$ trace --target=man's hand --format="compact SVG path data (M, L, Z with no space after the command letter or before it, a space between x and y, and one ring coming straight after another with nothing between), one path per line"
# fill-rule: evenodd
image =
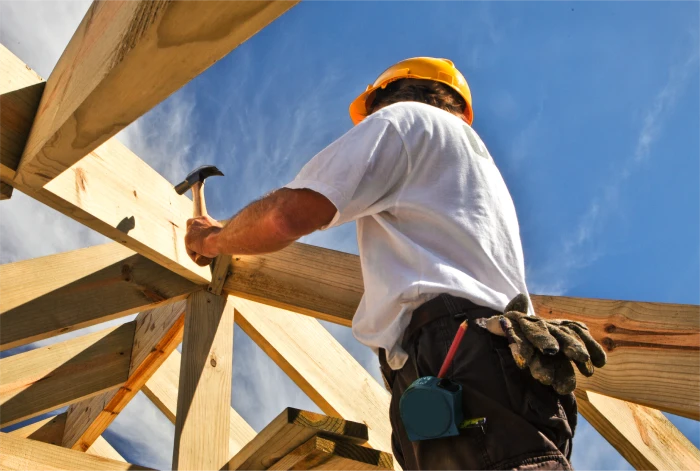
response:
M185 242L187 253L194 262L201 266L209 265L212 261L219 253L217 249L216 238L217 234L222 230L223 226L217 221L208 216L202 216L197 218L189 219L186 224L187 230L185 238Z

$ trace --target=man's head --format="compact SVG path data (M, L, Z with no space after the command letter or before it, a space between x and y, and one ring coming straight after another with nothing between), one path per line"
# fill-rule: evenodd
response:
M473 120L471 93L464 77L450 60L426 57L418 57L399 62L386 70L350 105L350 115L353 122L357 124L374 112L388 105L403 101L414 101L428 104L439 108L461 117L470 125Z
M463 119L466 102L457 92L450 87L442 83L429 80L415 79L400 79L388 84L385 88L377 90L368 102L367 109L369 115L384 107L398 102L409 101L424 103L444 110Z

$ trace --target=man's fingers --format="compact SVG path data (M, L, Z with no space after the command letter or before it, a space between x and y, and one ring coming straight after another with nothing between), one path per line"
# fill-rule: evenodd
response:
M207 266L211 264L213 260L212 258L209 258L202 255L196 254L195 258L193 258L194 262L198 265L204 267L202 266Z

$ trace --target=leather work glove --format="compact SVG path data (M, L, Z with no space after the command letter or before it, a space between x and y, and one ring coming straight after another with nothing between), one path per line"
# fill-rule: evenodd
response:
M592 375L595 367L603 367L606 362L606 354L601 345L593 339L586 325L580 322L567 320L546 320L536 316L527 316L529 304L527 296L520 294L507 304L504 314L476 320L476 324L494 334L506 337L516 365L521 369L528 367L533 377L544 385L551 385L557 393L563 395L571 393L576 387L575 373L571 364L572 361L581 373L588 377Z

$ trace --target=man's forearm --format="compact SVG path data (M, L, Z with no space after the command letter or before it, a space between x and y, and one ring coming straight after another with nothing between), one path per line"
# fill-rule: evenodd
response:
M320 228L331 220L335 212L335 207L323 196L310 190L292 190L283 188L272 193L246 207L235 216L219 231L208 236L205 241L206 250L219 254L232 254L247 255L267 253L281 250L299 238Z

